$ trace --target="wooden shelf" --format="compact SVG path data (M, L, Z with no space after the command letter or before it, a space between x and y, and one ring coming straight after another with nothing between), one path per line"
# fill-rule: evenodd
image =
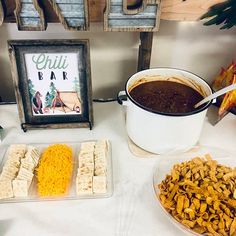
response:
M226 1L224 0L162 0L161 10L162 9L161 19L167 20L188 21L195 21L208 10L209 7L215 4ZM105 7L105 0L89 0L89 4L90 20L92 22L103 22L103 14ZM14 10L15 8L15 0L2 0L4 6L5 12L5 18L4 22L15 22ZM45 15L47 22L58 22L58 19L56 15L48 1L48 0L39 1L45 11Z

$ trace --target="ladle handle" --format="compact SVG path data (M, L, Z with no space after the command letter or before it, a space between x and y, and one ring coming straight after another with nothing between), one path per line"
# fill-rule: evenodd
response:
M196 108L207 102L216 98L232 90L236 89L236 84L232 84L232 85L226 87L214 93L209 96L205 97L205 98L196 104L195 105L194 107Z

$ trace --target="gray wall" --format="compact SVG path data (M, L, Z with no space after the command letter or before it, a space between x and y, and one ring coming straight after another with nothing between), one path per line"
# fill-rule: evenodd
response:
M91 47L91 57L92 75L93 91L94 97L114 97L118 91L123 89L126 79L136 71L137 64L139 37L138 33L125 32L121 33L117 32L104 32L101 23L92 24L90 32L68 32L59 24L49 24L47 31L43 32L18 32L15 24L3 24L0 28L0 95L4 101L15 101L11 75L7 47L7 39L36 39L47 38L51 39L68 38L89 38ZM152 56L151 67L164 66L181 68L189 70L203 77L211 83L215 75L220 71L221 66L226 66L230 63L232 59L236 59L236 28L221 31L215 26L208 27L202 26L202 22L179 22L161 21L160 31L154 34L153 51Z

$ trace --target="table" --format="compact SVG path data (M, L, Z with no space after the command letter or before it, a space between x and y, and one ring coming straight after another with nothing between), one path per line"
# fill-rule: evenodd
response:
M134 156L129 150L127 143L127 137L125 129L123 108L116 103L110 103L94 104L94 109L95 125L93 130L85 129L31 130L25 133L21 130L16 105L6 105L0 106L0 123L4 130L4 138L0 146L2 148L6 145L13 143L79 142L84 140L99 139L105 138L110 140L112 145L114 193L111 198L102 199L80 200L36 202L5 204L0 204L0 235L3 236L55 236L72 236L76 235L87 236L93 235L100 236L153 236L166 234L164 236L181 236L184 234L170 222L160 210L156 202L152 184L153 171L158 161L158 157L152 158L139 158ZM209 110L200 140L200 144L222 147L230 151L234 151L236 138L236 117L229 113L224 119L215 126L213 126L209 123L209 119L216 110L213 106Z

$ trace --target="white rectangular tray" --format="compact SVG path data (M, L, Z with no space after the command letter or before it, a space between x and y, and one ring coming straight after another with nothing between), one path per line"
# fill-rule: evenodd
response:
M33 180L29 189L29 193L28 197L16 197L5 199L0 199L0 203L16 203L20 202L41 201L48 201L65 200L88 199L104 198L111 197L113 193L113 189L112 166L112 155L111 144L112 143L108 142L108 154L107 177L107 192L102 194L76 195L76 177L78 165L78 155L80 150L81 142L77 143L69 143L65 142L60 144L66 144L72 148L73 162L73 168L70 186L67 195L59 197L40 197L37 193L37 183L36 176L34 176ZM2 171L2 169L7 159L7 151L10 145L4 145L0 147L0 174ZM38 148L41 154L48 146L53 144L57 144L59 143L50 143L42 144L26 143L26 145L32 145ZM91 142L89 139L82 142ZM97 140L92 140L93 142Z

